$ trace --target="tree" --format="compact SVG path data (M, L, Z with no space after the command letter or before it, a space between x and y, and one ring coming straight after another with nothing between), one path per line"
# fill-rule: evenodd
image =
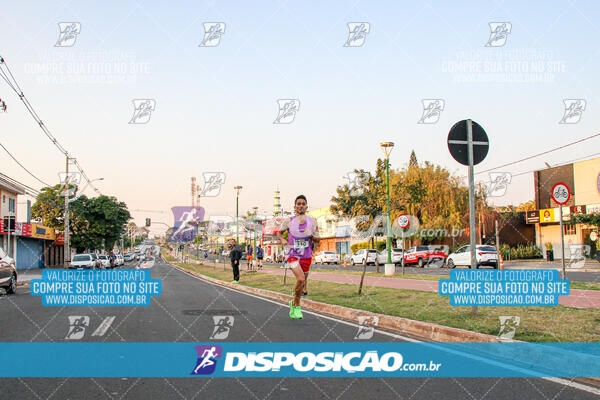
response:
M409 168L412 167L418 166L418 162L416 154L414 150L412 150L410 157L409 164Z
M61 192L61 185L54 185L56 186L42 188L31 209L31 214L34 219L41 219L43 224L50 227L64 232L64 196ZM87 223L76 210L70 207L69 212L70 228L72 234L74 230L82 231L87 227Z
M96 250L101 248L112 249L114 245L121 237L127 223L132 218L124 202L119 202L116 198L103 195L93 198L82 196L71 202L69 206L70 230L70 239L72 247L80 251L87 249ZM46 187L41 190L32 208L32 217L41 218L44 224L57 229L64 230L64 199L60 192L60 184L53 187Z
M536 205L534 200L530 200L530 201L525 202L516 207L516 211L531 211L536 210Z
M595 213L588 214L574 213L571 217L571 223L583 224L588 225L596 227L595 228L600 230L600 212L593 212Z
M450 232L454 228L462 228L467 225L468 217L468 190L463 184L460 177L452 175L447 169L432 164L426 161L423 165L414 164L400 169L390 169L390 217L393 222L400 213L405 213L417 217L423 228L445 229ZM356 224L359 229L365 231L386 211L385 163L380 158L377 162L375 175L363 170L355 170L358 176L362 178L358 195L353 196L348 185L344 185L337 188L337 196L332 197L331 212L339 216L354 217L361 215L367 216L364 222ZM479 194L480 206L486 205L487 201L483 195ZM435 238L425 238L426 242Z

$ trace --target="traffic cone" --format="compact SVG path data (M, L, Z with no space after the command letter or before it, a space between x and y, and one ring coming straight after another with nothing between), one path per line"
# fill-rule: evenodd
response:
M499 269L504 270L504 267L502 255L500 252L500 264Z
M347 260L344 260L344 268L347 268Z

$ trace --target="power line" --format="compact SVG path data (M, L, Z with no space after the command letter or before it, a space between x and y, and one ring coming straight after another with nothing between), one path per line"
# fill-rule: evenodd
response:
M566 144L562 146L558 147L530 156L520 159L519 160L502 165L492 168L477 172L476 175L506 167L512 165L543 155L559 150L590 139L600 136L600 132L599 134L595 134L585 138Z
M29 101L24 94L4 59L0 55L0 75L7 83L11 89L13 89L25 106L27 110L37 123L44 133L57 148L62 153L67 157L71 159L83 177L92 188L99 194L101 194L99 190L91 183L91 181L79 163L75 158L71 157L67 150L63 147L54 135L50 131L43 122ZM2 71L2 66L6 67L6 72Z
M566 165L575 162L592 157L600 155L600 153L596 153L570 160L565 162L554 165L552 168ZM537 168L536 170L532 170L515 174L511 174L511 177L515 177L520 176L531 173L537 171Z
M44 182L31 172L16 159L8 150L2 143L0 143L0 147L2 147L9 156L23 169L30 175L45 186L50 186L50 185Z

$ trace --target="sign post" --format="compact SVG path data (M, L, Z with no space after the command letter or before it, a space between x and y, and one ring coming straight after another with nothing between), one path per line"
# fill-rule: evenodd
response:
M471 261L470 268L477 268L476 251L476 243L474 183L474 166L480 163L487 155L489 147L489 143L487 135L482 127L470 119L457 122L450 130L447 141L449 150L454 159L460 163L468 166L469 198L469 211L470 229L469 227ZM473 313L477 314L477 306L473 306Z
M562 279L566 279L566 269L564 247L563 215L562 208L570 199L570 191L567 185L561 182L559 182L553 186L552 191L552 197L555 202L559 205L560 223L561 241L561 257L562 261L563 275Z
M404 250L405 252L404 234L404 230L409 227L410 223L409 217L406 214L402 214L397 217L397 222L402 231L402 252L403 262L401 263L402 267L402 275L406 274L405 273Z

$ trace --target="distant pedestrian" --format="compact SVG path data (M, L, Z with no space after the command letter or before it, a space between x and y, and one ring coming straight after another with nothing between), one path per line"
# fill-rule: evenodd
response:
M242 251L233 238L229 243L230 254L230 258L233 272L233 283L239 283L240 276L239 267L239 263L242 256Z
M253 250L251 245L248 245L247 248L247 258L246 256L247 262L247 268L248 270L252 269Z
M264 256L264 251L261 246L262 245L258 245L257 252L256 250L256 254L258 269L262 269L263 258Z

